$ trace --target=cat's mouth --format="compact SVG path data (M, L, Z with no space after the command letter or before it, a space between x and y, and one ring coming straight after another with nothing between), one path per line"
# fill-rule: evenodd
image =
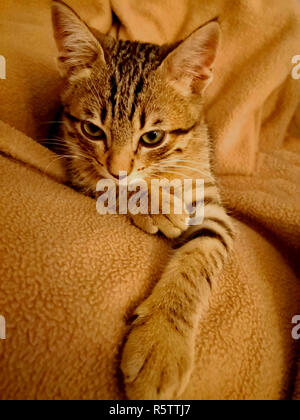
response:
M112 181L116 184L117 188L119 186L128 186L133 187L139 183L143 182L147 182L147 180L144 174L140 173L135 170L129 174L125 171L120 171L117 178L116 176L110 174L109 171L104 168L103 167L101 173L99 173L99 180L103 180L103 179L107 180Z

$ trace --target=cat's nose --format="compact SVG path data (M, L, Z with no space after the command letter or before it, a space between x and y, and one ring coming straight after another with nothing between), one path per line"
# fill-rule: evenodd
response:
M126 173L128 172L122 172L122 171L118 173L114 173L109 170L110 175L111 175L115 178L121 181L125 179L129 174Z
M121 180L129 176L132 171L133 165L133 160L132 158L128 156L124 156L124 154L116 154L110 156L107 161L107 169L110 174L111 175L115 178Z

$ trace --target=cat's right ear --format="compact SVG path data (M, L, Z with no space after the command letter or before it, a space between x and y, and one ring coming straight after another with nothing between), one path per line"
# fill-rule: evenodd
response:
M193 33L185 40L180 43L167 57L163 62L162 67L165 72L168 83L185 96L192 94L202 94L211 82L213 78L213 69L219 45L221 31L218 23L212 22L197 30Z
M103 49L101 45L89 28L71 8L61 1L52 1L52 18L55 38L59 53L59 57L58 61L60 71L63 77L71 76L77 69L81 70L89 66L97 60L100 59L105 65L105 57Z

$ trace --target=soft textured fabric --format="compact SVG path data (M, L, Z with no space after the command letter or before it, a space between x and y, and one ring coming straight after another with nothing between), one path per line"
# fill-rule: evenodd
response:
M180 39L210 20L218 18L223 34L214 83L207 91L206 117L215 143L217 172L224 200L236 220L237 236L234 254L213 292L209 311L199 324L196 367L191 382L183 397L190 399L259 399L300 398L300 379L297 375L297 348L291 334L293 316L300 313L299 251L300 245L300 126L299 121L300 81L292 78L292 57L300 53L300 15L296 0L236 0L229 3L225 0L69 0L70 5L93 26L116 37L163 43ZM49 122L55 120L59 104L60 81L55 62L56 49L52 37L49 0L25 0L18 2L2 0L0 6L0 52L7 60L7 79L0 81L0 314L6 317L8 338L0 343L0 399L124 399L119 366L122 344L127 329L126 322L132 311L150 292L169 256L169 243L160 237L152 237L134 228L126 216L98 216L94 201L75 192L64 185L65 175L57 157L35 141L49 137Z

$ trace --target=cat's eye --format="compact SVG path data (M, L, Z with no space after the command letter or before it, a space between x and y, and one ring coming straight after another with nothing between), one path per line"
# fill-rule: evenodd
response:
M145 146L146 147L155 147L161 144L163 141L165 137L165 132L161 130L155 130L157 131L152 131L147 133L142 136L140 140L141 144Z
M105 140L106 138L106 136L104 132L101 128L94 124L90 122L84 121L83 123L82 121L81 127L83 134L87 137L93 140Z

